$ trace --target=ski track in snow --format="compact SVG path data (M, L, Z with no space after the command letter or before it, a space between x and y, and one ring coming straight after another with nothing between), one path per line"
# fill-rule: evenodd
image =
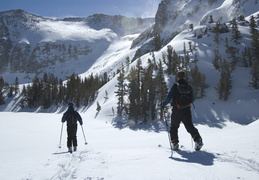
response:
M102 157L99 152L95 152L87 150L82 150L84 151L73 152L71 155L70 153L58 155L56 156L64 156L66 157L62 157L62 161L60 163L60 157L54 158L53 162L54 161L58 161L57 162L58 171L49 179L54 180L67 180L74 179L95 180L102 180L105 178L101 177L95 177L95 174L108 168L106 164L107 164ZM85 174L87 174L87 176L83 177L81 177L79 171L84 171L85 169ZM97 166L95 166L90 169L86 169L89 168L89 164L93 165L93 164ZM96 162L100 162L97 165Z
M118 167L122 166L131 161L136 162L149 159L149 155L139 155L120 158L116 158L116 160L112 160L112 155L109 157L100 152L96 152L92 149L93 150L85 150L72 153L63 154L54 156L51 163L54 163L58 169L56 173L49 179L54 180L84 179L85 180L97 180L112 179L112 175L107 174L109 171L109 166L114 167ZM241 170L241 169L250 172L255 172L259 175L259 162L252 159L247 159L237 155L233 154L233 152L229 153L212 153L205 149L198 151L188 149L183 146L182 145L179 151L173 151L173 156L169 156L169 160L172 160L176 163L181 163L200 164L205 166L211 166L218 163L227 163L227 166L234 166ZM161 146L157 147L170 155L171 151L169 147ZM103 174L104 176L100 177L96 177L96 174ZM199 167L201 170L205 170L206 168ZM88 175L82 178L82 174ZM78 171L86 171L83 173ZM91 166L88 165L91 164Z
M258 173L259 175L259 162L256 161L252 159L247 159L240 156L234 155L230 155L226 153L222 154L220 154L217 158L218 161L223 162L229 163L237 165L240 169L244 169L248 171L254 171Z

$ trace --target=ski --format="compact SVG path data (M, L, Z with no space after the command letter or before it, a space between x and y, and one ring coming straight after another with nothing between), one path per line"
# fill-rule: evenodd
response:
M63 152L59 152L53 153L53 155L57 155L62 154L72 153L73 152L65 151Z
M158 148L162 148L167 149L174 151L180 151L182 147L183 148L185 147L181 145L181 146L176 149L170 147L166 148L168 147L163 147L163 146L159 144L158 147Z

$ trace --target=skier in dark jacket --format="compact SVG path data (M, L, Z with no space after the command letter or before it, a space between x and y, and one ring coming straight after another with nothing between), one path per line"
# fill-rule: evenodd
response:
M77 122L78 120L81 126L83 123L82 119L78 112L74 110L73 103L69 103L68 106L68 110L63 114L62 121L60 122L64 123L66 120L67 124L67 135L68 135L67 139L67 143L68 151L71 152L72 152L72 146L74 147L74 151L78 150L77 149L77 135L76 137L77 131Z
M177 83L172 86L167 96L162 103L162 108L164 108L167 104L171 102L173 107L172 111L171 120L171 126L170 131L171 141L174 150L178 150L179 148L178 129L182 121L188 133L190 133L192 137L195 142L195 150L200 150L203 145L202 139L198 131L194 126L192 120L192 116L190 108L195 98L194 97L193 90L190 85L190 100L191 102L187 105L183 107L179 107L181 106L176 102L177 96L179 96L179 91L177 88L178 85L184 84L188 84L185 79L185 72L182 71L177 73L176 77L177 79Z

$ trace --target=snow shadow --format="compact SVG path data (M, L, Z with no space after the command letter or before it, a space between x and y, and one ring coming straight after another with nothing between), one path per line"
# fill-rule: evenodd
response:
M191 151L180 150L175 152L176 153L182 156L181 157L181 158L174 157L170 157L170 159L181 162L184 162L200 164L206 166L212 166L214 163L214 159L217 157L213 154L205 151L195 151L191 152Z
M202 124L207 125L210 127L223 128L226 126L226 122L233 122L242 125L247 125L255 121L259 116L258 106L259 104L257 100L253 99L249 101L243 101L239 100L238 102L228 102L228 105L225 105L224 102L210 103L212 104L206 103L197 103L196 108L192 108L192 112L193 122L196 124Z
M156 132L158 133L162 131L165 131L166 129L165 124L160 121L158 121L156 120L145 123L140 123L133 126L128 125L129 121L127 118L115 117L112 122L112 125L116 128L120 129L129 128L130 130L137 131L142 130Z

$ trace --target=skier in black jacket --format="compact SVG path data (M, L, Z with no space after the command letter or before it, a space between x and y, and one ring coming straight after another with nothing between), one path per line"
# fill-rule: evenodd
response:
M81 126L83 123L82 119L78 112L74 110L73 103L69 103L68 105L68 109L63 115L61 122L64 123L66 120L67 122L67 143L68 151L71 152L72 152L72 144L75 152L77 149L77 135L76 137L77 131L77 122L78 120Z
M198 131L194 126L192 121L192 117L190 108L195 98L194 97L193 90L191 86L189 86L190 90L189 96L189 102L185 105L183 106L178 103L180 94L179 90L177 86L183 85L187 85L188 84L185 79L185 72L181 71L177 73L176 77L177 79L177 83L172 86L167 96L162 103L162 108L166 106L167 104L171 102L173 107L172 111L171 120L171 126L170 131L171 141L174 150L178 150L179 146L178 129L182 121L188 133L190 133L192 137L195 142L195 150L200 150L203 145L202 139Z

